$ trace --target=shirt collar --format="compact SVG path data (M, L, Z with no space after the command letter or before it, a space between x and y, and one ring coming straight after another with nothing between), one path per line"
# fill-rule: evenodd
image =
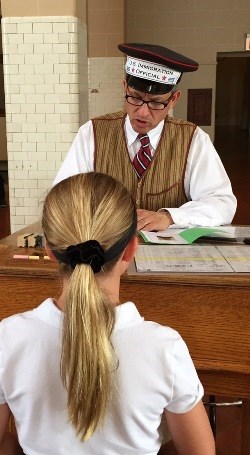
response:
M32 311L37 317L52 326L58 328L61 326L63 318L63 313L58 309L54 303L52 298L47 298L43 303L33 310Z
M158 142L160 136L164 126L164 120L162 120L155 128L151 130L147 133L149 137L150 143L151 146L155 149L156 149ZM127 114L125 121L125 131L127 139L128 147L130 147L135 141L137 139L138 133L134 131L130 122L129 116Z
M116 320L114 332L120 329L122 329L133 324L137 324L143 321L144 319L140 314L133 302L126 302L116 307Z
M54 303L52 298L47 298L43 303L30 312L35 314L38 318L42 320L48 324L57 328L60 328L63 321L63 312L58 309ZM130 302L126 302L121 304L116 307L116 321L114 330L116 331L132 324L138 323L144 320L140 315L134 303Z

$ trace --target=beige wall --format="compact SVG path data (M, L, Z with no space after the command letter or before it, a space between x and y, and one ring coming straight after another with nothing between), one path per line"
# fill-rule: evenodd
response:
M173 2L166 0L127 0L127 40L132 41L153 43L163 45L198 61L200 65L198 72L183 76L180 86L183 96L175 108L174 114L182 118L186 118L187 108L187 88L213 88L213 107L215 102L217 52L241 51L245 50L245 35L250 31L250 4L249 0L199 0L177 0ZM213 109L213 127L203 127L213 139L214 125L214 106Z
M125 15L125 0L89 0L87 6L88 11L87 13L88 35L88 57L121 57L121 53L117 48L117 44L124 41Z
M124 58L122 53L118 50L117 45L124 41L125 25L125 0L88 0L87 5L88 52L89 78L89 112L90 118L99 115L123 109L124 105L122 82L124 71Z
M86 0L19 0L1 0L2 8L2 16L7 17L18 16L16 17L33 16L73 16L78 18L84 23L86 23Z

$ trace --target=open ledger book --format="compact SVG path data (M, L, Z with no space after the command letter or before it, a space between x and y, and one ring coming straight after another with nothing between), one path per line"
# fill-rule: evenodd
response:
M185 245L192 244L196 240L203 237L209 237L223 240L229 240L237 242L237 238L241 240L245 237L250 237L250 227L223 226L217 227L204 227L196 226L191 228L183 229L169 228L163 231L153 232L148 232L141 229L140 234L144 240L145 243L163 244L178 245Z
M242 244L243 237L250 237L250 228L228 226L224 226L219 228L192 228L184 230L182 229L170 229L156 233L152 232L141 231L142 236L147 244L140 245L136 254L135 261L137 272L194 272L217 273L250 272L250 246ZM208 235L217 239L225 238L229 240L226 245L213 245L191 244L197 239Z

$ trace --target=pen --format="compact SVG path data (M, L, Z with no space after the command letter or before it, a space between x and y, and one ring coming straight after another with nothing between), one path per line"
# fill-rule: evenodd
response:
M175 240L173 239L175 238L171 237L157 236L158 239L169 240Z

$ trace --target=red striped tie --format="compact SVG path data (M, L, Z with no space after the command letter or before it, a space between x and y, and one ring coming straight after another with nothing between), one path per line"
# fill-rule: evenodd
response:
M140 138L141 146L139 150L135 156L133 161L133 165L135 169L136 173L139 179L141 177L149 165L152 160L152 157L149 145L150 142L147 134L139 134L138 136L139 140Z

